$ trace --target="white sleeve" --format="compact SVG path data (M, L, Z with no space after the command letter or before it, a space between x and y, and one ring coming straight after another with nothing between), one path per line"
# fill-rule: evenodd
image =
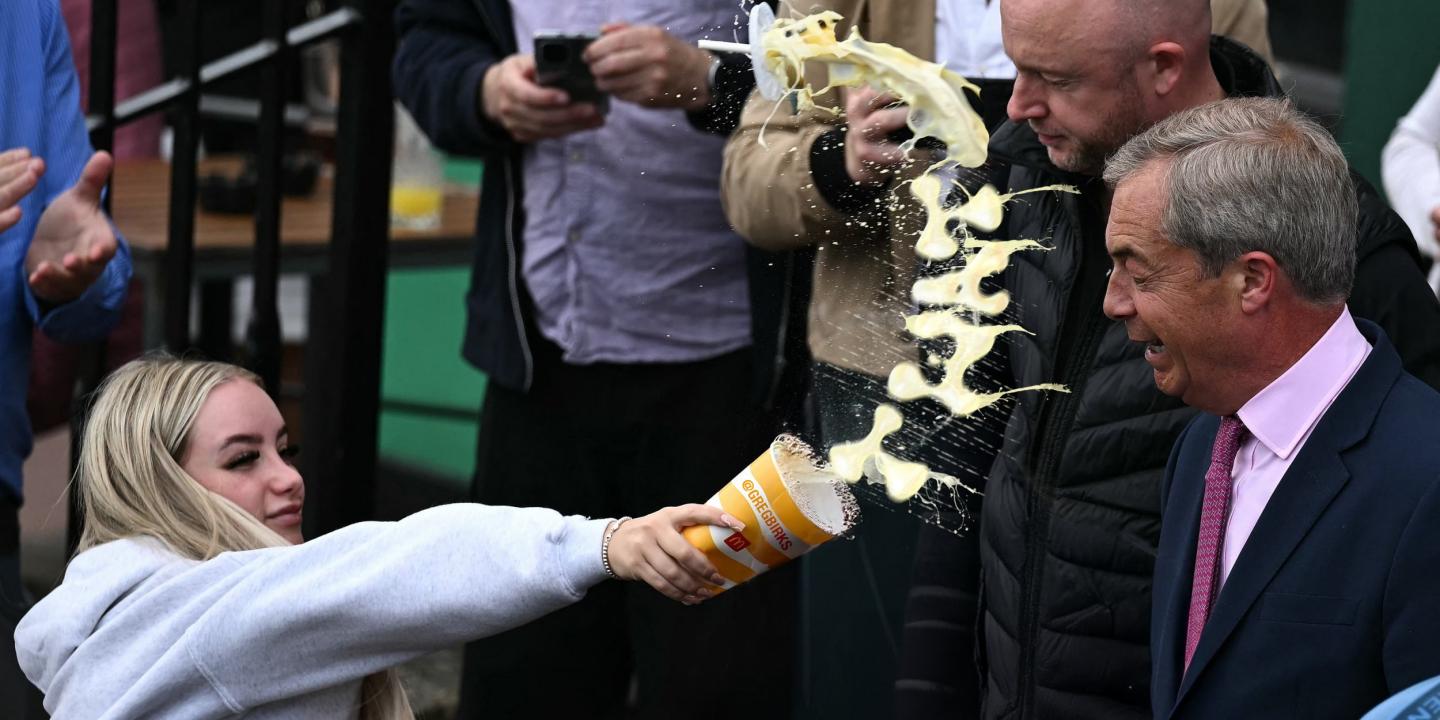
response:
M1435 229L1430 217L1431 210L1440 205L1440 67L1428 87L1408 114L1400 119L1382 154L1382 173L1385 190L1391 204L1413 233L1421 251L1433 260L1440 255L1435 239Z
M428 509L396 523L360 523L296 546L226 554L202 565L233 563L219 587L210 587L213 604L186 633L185 644L192 661L230 708L249 708L357 679L428 652L510 629L580 599L588 588L605 578L598 551L606 521L562 516L553 511L464 504Z

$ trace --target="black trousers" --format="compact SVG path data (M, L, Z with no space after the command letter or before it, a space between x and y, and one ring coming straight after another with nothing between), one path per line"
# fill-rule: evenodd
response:
M926 664L942 652L946 670L954 670L951 654L967 659L973 655L974 590L931 596L933 555L943 556L943 565L973 565L973 580L978 581L978 534L972 524L978 517L978 497L960 497L967 519L963 522L923 508L898 506L873 487L859 487L863 518L850 542L832 543L800 560L800 663L795 719L978 717L978 690L975 672L955 671L940 691L928 681ZM810 400L818 442L823 448L864 437L871 428L876 406L884 402L899 405L906 417L906 428L890 437L905 458L923 461L934 470L954 475L974 486L983 487L983 470L993 455L993 430L979 426L981 419L957 421L940 405L927 400L897 403L888 397L883 379L818 362L813 368ZM916 714L915 709L937 696L949 703L938 707L922 705L931 715ZM933 527L925 521L963 528L958 534Z
M536 342L536 381L528 394L491 384L482 411L474 491L475 500L490 504L549 507L564 513L598 517L647 514L661 507L706 500L765 449L775 433L773 424L750 404L751 355L748 349L698 363L638 365L566 365L553 344ZM641 583L606 582L592 589L583 601L519 628L466 647L459 718L666 718L785 717L789 713L793 680L794 572L785 566L694 608L680 605Z
M14 631L20 619L28 608L29 603L21 581L19 555L19 506L10 498L0 495L0 710L0 716L17 720L38 720L47 716L43 711L41 694L29 682L20 669L14 643Z

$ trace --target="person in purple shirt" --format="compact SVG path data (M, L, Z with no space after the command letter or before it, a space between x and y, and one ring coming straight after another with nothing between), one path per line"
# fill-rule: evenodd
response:
M751 321L780 317L779 310L755 303L748 248L726 221L718 191L722 146L752 84L747 67L698 49L698 39L744 40L743 15L733 0L599 2L595 0L535 0L531 2L407 0L397 10L398 45L394 68L396 94L440 149L485 159L464 356L490 378L481 416L473 494L477 501L505 505L542 505L589 516L634 514L655 504L702 501L764 450L778 429L755 401L756 370L770 370L775 360L759 352ZM793 570L717 598L690 597L699 607L668 606L620 588L600 588L580 603L538 623L467 647L459 717L733 717L741 714L786 715L790 708ZM608 112L537 83L532 37L543 30L599 34L582 57L609 99Z
M1357 717L1385 698L1440 672L1440 615L1434 611L1440 580L1440 444L1434 441L1440 394L1407 372L1380 326L1351 316L1345 305L1355 278L1357 202L1345 157L1328 132L1281 99L1220 100L1173 115L1125 144L1107 163L1104 179L1114 193L1105 242L1112 264L1103 308L1144 350L1159 390L1203 411L1182 433L1169 459L1162 489L1162 528L1155 568L1150 644L1153 661L1151 706L1154 718L1279 717Z
M31 449L32 437L25 406L34 327L59 342L88 342L104 337L117 321L131 273L128 250L99 203L113 162L108 153L94 153L88 140L68 38L56 0L15 0L0 4L0 639L0 707L16 709L23 719L29 688L16 663L11 630L26 606L20 580L18 511L22 500L22 466Z

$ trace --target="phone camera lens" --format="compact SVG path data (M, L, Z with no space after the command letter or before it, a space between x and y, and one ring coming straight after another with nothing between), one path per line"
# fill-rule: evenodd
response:
M550 44L542 47L542 59L548 64L563 64L569 62L569 47L559 44Z

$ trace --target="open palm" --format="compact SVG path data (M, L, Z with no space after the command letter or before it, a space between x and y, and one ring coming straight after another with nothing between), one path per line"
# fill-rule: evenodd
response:
M37 297L54 305L77 299L100 275L117 250L117 238L100 205L101 194L113 165L111 155L98 151L87 163L75 185L52 201L39 220L26 257L26 269L32 291Z

